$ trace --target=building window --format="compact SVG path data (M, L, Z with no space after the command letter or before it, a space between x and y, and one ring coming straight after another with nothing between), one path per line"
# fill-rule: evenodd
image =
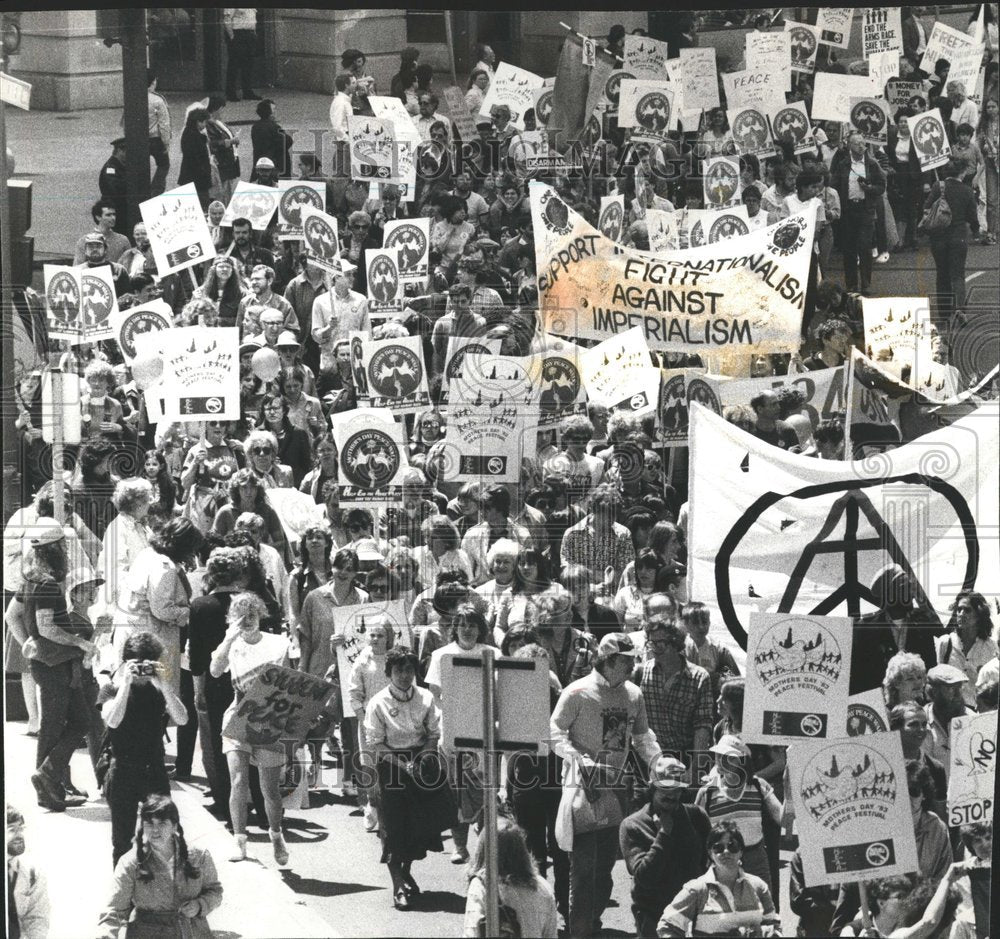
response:
M406 11L406 39L408 43L446 43L446 34L444 16L444 11L412 10L414 11Z

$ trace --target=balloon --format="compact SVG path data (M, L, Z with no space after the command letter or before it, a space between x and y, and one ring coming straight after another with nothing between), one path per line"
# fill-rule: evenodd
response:
M132 362L131 371L134 379L139 390L146 390L163 375L163 360L160 354L148 354L137 358Z
M251 368L255 376L266 382L274 381L280 371L280 359L278 353L272 348L261 348L254 353L251 360Z

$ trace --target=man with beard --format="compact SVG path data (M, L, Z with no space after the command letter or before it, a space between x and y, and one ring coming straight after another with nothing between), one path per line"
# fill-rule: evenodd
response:
M20 811L8 806L6 811L7 873L7 936L23 939L44 939L48 936L50 911L46 882L43 873L28 859L24 857L25 845L24 833L25 821Z
M124 267L118 263L109 260L107 242L101 233L95 231L87 234L83 239L84 255L82 262L74 265L84 270L109 266L117 297L128 293L131 288L130 279Z
M78 240L75 248L73 265L78 266L87 261L86 243L97 234L105 245L106 259L102 263L116 262L131 246L128 237L119 231L120 219L116 203L103 198L92 205L91 212L94 223L94 228Z
M248 280L254 267L258 265L265 265L273 269L275 264L274 255L269 250L255 246L253 242L253 233L251 221L245 218L237 218L232 223L233 241L230 256L238 267L238 271L241 277Z
M930 701L924 708L929 730L921 745L923 752L937 761L944 767L946 777L950 775L951 761L950 726L952 718L964 716L967 712L962 693L967 677L961 669L949 664L941 664L929 669L927 676L927 684Z
M262 310L276 310L283 315L282 328L298 334L300 330L300 325L292 305L282 296L275 292L275 276L273 268L263 264L258 264L253 267L249 277L250 293L241 300L237 312L236 325L241 331L241 336L253 336L259 331L258 326L262 324Z

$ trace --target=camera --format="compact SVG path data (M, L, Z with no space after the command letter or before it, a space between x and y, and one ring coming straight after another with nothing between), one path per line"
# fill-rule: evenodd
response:
M156 673L156 663L147 661L138 661L131 664L132 671L135 676L140 677L153 677Z

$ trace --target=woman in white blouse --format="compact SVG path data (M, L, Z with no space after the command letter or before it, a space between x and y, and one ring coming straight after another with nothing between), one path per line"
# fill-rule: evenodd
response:
M998 644L991 637L992 625L988 603L982 594L974 591L961 591L952 605L952 618L949 625L951 631L935 639L938 664L950 664L962 670L970 679L962 685L963 698L967 707L976 709L976 682L980 668L998 655Z
M471 583L473 574L472 566L467 554L460 546L460 537L456 526L446 515L436 514L428 517L421 526L426 544L412 550L418 565L418 577L422 584L429 585L436 583L437 576L441 571L452 570L460 570L464 572Z

